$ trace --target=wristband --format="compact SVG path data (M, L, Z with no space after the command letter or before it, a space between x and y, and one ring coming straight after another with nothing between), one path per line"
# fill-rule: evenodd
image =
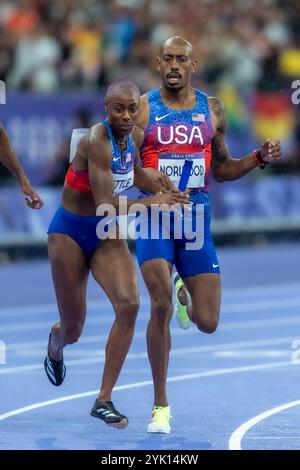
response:
M261 154L259 150L255 149L252 155L256 163L256 166L260 167L260 169L264 169L268 162L266 162L262 159Z

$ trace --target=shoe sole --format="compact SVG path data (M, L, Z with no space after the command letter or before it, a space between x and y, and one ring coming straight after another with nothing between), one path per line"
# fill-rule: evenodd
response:
M127 427L128 425L128 421L125 419L124 418L121 422L115 423L109 423L108 426L118 429L123 429Z
M160 434L169 434L171 432L171 428L168 430L163 430L158 428L157 430L149 430L149 429L148 427L147 433Z
M118 429L123 429L127 427L128 425L129 424L127 419L123 419L122 421L114 423L106 423L104 419L101 418L98 414L91 412L90 415L99 419L104 422L104 423L110 427L112 427Z

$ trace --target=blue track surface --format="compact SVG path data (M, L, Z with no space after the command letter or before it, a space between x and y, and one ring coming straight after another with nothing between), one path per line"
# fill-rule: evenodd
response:
M5 341L7 349L6 365L0 365L0 449L224 449L241 447L245 449L300 449L300 402L288 405L286 409L276 410L278 406L299 400L299 366L292 363L292 342L300 337L300 281L299 276L300 244L283 244L256 248L251 247L217 250L222 269L223 293L221 321L218 331L212 335L205 335L193 327L189 330L181 330L173 319L172 326L172 353L170 362L168 391L172 410L172 431L170 435L147 435L146 428L151 415L152 397L151 377L146 351L145 332L149 311L149 304L145 288L140 278L141 307L137 324L135 338L113 397L116 407L130 418L128 429L118 431L89 416L89 412L95 398L102 372L104 346L113 318L112 310L100 288L90 279L88 296L89 304L86 326L80 342L66 349L67 377L61 388L54 388L47 380L42 367L49 329L57 314L49 267L46 261L9 265L0 267L1 302L0 315L0 340ZM254 417L248 426L239 427ZM258 417L268 410L270 415Z

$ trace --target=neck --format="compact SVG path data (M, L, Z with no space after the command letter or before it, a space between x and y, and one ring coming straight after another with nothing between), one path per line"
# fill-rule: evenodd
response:
M161 94L162 98L164 101L172 106L177 107L181 107L188 106L193 102L195 101L195 94L193 88L189 85L185 87L184 86L181 90L175 91L169 91L166 87L162 87L161 90Z
M114 129L112 129L112 133L116 142L119 144L126 143L127 139L127 134L124 134L119 132Z

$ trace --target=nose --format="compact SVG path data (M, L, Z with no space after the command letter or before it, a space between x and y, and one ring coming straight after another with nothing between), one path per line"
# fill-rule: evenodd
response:
M129 121L131 119L129 114L128 110L125 110L123 117L124 122L125 121Z
M175 56L172 60L171 65L171 70L174 71L178 70L178 63L176 58Z

